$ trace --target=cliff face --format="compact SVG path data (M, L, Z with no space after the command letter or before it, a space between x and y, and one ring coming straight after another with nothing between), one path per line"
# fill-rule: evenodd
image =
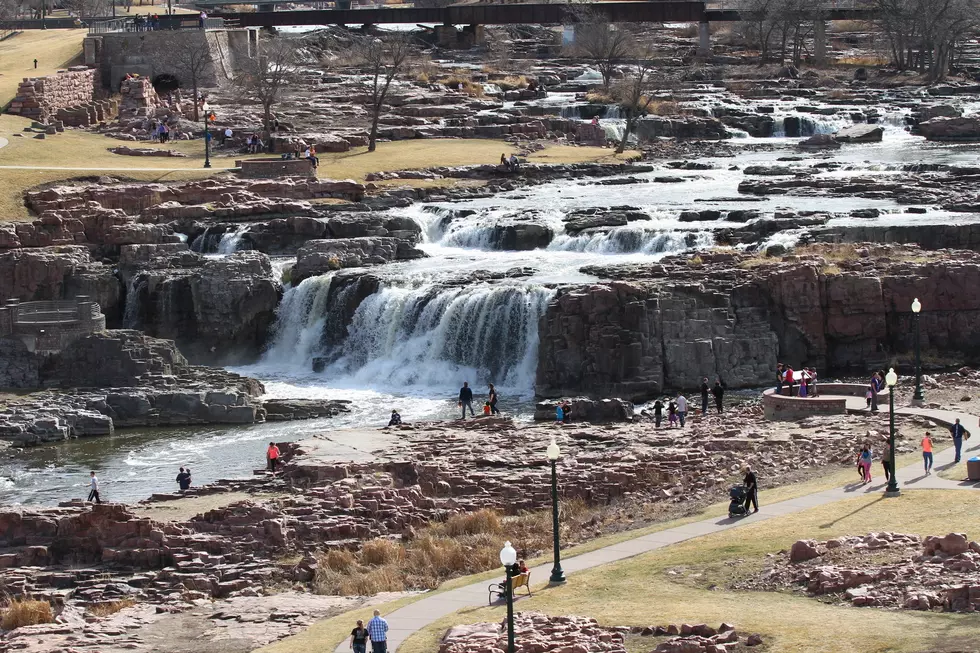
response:
M694 389L703 377L719 376L730 387L755 387L771 383L778 360L796 367L813 366L825 374L835 372L864 373L875 367L903 366L899 373L912 373L910 354L915 343L911 303L916 296L924 305L920 323L922 351L954 364L980 357L980 256L965 252L925 254L906 248L877 248L887 255L830 263L820 257L767 259L760 264L735 255L703 255L701 265L674 258L656 266L624 266L589 270L614 281L564 290L552 301L542 321L536 391L544 397L574 394L624 397L643 401L666 389Z

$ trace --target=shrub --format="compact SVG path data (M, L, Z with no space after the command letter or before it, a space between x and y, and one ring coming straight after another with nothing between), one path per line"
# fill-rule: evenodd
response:
M384 565L396 562L400 560L404 557L404 550L403 545L396 541L388 539L376 539L367 542L364 544L360 553L360 563L370 565Z
M357 562L355 556L352 552L345 549L332 549L325 554L318 556L318 563L319 567L345 573L355 569Z
M5 630L12 630L20 627L54 622L54 616L50 602L26 598L24 599L12 599L4 610L0 622L0 626Z
M442 529L448 537L458 537L464 535L489 534L497 534L502 532L502 526L500 517L497 512L489 509L482 509L477 511L455 515L446 521Z
M440 79L439 82L454 90L459 88L462 83L462 92L474 97L482 97L484 93L483 85L472 81L469 77L465 77L455 74Z
M648 113L660 116L671 116L681 114L681 109L680 104L674 101L667 101L669 100L659 101L655 100L648 105Z
M528 81L526 77L522 75L516 76L510 75L501 79L492 82L496 84L504 91L526 88L528 85Z
M606 105L615 103L614 99L611 95L597 91L589 91L586 95L587 102L591 104L601 104Z
M107 617L129 607L136 605L136 600L129 598L119 600L103 602L88 607L87 612L96 617Z

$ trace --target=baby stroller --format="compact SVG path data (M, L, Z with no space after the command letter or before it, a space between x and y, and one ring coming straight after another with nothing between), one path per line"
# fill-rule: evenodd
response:
M729 492L731 500L728 511L729 517L732 518L736 516L743 516L747 514L745 506L746 493L745 489L742 485L732 486Z

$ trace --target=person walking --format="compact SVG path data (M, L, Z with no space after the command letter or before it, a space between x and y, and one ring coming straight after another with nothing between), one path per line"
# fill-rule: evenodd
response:
M750 504L754 507L753 513L759 512L758 497L758 489L756 476L750 467L746 467L743 482L746 491L745 506L746 513L748 512Z
M661 426L663 414L663 410L664 406L662 401L658 398L654 403L653 408L654 412L655 428L659 428Z
M269 469L274 477L278 466L281 453L279 449L274 442L270 442L267 451L267 457Z
M380 611L375 608L373 617L369 622L367 626L368 633L371 640L372 648L372 653L387 653L387 634L389 627L387 621L380 616Z
M490 407L490 411L492 415L499 415L500 413L497 407L498 399L498 395L494 385L491 382L488 386L489 391L488 402Z
M930 435L930 432L926 432L921 442L924 470L925 475L931 475L931 471L933 464L933 446Z
M723 405L724 385L719 377L716 381L712 391L715 401L716 409L719 415L723 412Z
M677 398L677 415L682 429L685 425L685 422L688 409L688 402L685 396L679 394Z
M95 471L90 471L90 492L87 500L91 502L94 498L95 504L101 504L99 488L99 482Z
M882 466L884 471L886 481L890 480L891 474L891 457L892 453L887 438L885 438L881 459Z
M677 422L677 405L674 400L670 400L668 404L668 423L669 427L674 427Z
M700 388L701 392L701 403L702 407L701 410L702 416L706 416L708 412L709 392L709 387L708 378L704 377Z
M953 439L955 451L955 458L954 463L959 463L961 459L961 452L963 440L966 433L965 429L960 422L960 418L956 418L954 425L950 429Z
M472 389L468 387L468 382L465 382L459 392L458 399L458 404L462 411L461 419L465 419L467 406L469 408L471 417L475 417L472 405L472 400L473 396Z
M366 653L366 648L368 636L369 636L368 631L364 626L362 620L357 620L355 628L351 632L350 647L354 653Z

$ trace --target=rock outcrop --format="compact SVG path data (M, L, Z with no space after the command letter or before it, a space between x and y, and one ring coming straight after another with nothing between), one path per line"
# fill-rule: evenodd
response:
M980 118L975 117L935 117L918 124L918 132L928 140L933 141L973 141L980 140Z
M413 246L411 242L396 238L386 237L363 237L309 241L298 250L296 263L293 268L291 278L294 283L298 283L307 278L343 268L358 267L382 264L399 260L411 260L425 257L424 253Z

